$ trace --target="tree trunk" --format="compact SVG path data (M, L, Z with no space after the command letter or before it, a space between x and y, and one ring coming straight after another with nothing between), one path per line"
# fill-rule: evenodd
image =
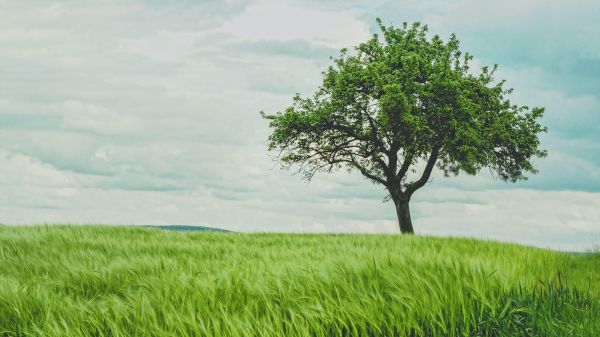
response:
M399 227L402 234L414 234L410 213L409 204L410 199L406 200L407 199L398 199L394 201L399 224Z

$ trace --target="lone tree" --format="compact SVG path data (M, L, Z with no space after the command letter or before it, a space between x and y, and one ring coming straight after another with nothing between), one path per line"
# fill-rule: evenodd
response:
M546 151L539 148L539 134L548 130L537 122L545 110L541 107L531 108L512 104L507 97L513 90L504 88L504 81L495 81L493 77L498 66L484 67L476 74L469 69L470 54L460 52L458 39L453 34L446 43L439 36L427 37L427 27L416 23L409 27L405 22L401 28L386 27L377 19L382 36L376 34L369 40L361 44L351 53L344 49L323 74L323 83L312 97L304 98L297 94L291 107L272 115L261 114L270 121L269 150L275 151L284 169L296 165L307 180L311 180L315 173L343 168L357 171L374 183L383 185L394 203L401 233L414 233L408 205L412 195L427 183L435 166L447 176L463 172L473 176L485 166L502 181L513 182L527 179L525 173L538 173L531 161L533 157L545 157Z

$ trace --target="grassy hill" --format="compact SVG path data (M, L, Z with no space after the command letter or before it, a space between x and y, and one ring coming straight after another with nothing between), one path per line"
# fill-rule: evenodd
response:
M165 231L154 228L140 228L51 226L13 227L0 226L0 336L263 336L587 336L600 336L600 254L574 255L515 245L473 240L375 235L300 235Z

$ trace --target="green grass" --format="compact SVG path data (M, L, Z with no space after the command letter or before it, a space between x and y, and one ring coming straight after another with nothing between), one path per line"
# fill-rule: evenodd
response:
M262 336L582 336L589 337L600 336L600 254L574 255L515 245L466 239L372 235L299 235L172 232L148 228L49 226L15 227L0 226L0 336Z

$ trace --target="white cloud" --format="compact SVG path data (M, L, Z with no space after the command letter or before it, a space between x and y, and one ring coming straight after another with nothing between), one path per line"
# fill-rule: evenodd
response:
M115 134L131 132L138 130L138 123L132 116L118 113L97 105L85 103L77 100L66 100L59 108L62 114L64 125L71 128L87 130L100 134Z
M416 218L420 225L420 232L441 235L453 235L459 234L482 238L516 242L520 243L566 250L583 250L590 249L600 241L600 193L575 192L571 191L540 191L519 189L514 190L462 191L455 189L435 188L429 191L425 190L417 192L414 208L421 218ZM428 202L428 194L435 194L437 199L443 202ZM465 198L460 202L446 202L442 200L451 200L459 196Z
M369 38L370 34L367 24L359 19L357 11L347 10L331 10L315 9L296 3L277 1L262 1L248 7L244 13L225 22L223 26L223 32L233 35L244 40L277 40L281 41L298 40L306 40L315 44L329 47L342 48L350 47Z
M119 42L117 51L122 52L136 54L144 56L154 60L170 62L180 62L188 57L195 51L196 43L207 32L180 32L159 31L155 35L136 38L125 39Z
M187 192L133 191L107 189L28 186L3 187L10 195L13 202L8 203L6 197L0 198L0 212L4 223L92 223L148 225L161 224L208 225L239 231L392 233L398 232L392 204L376 199L320 199L319 187L297 190L307 198L303 201L296 196L285 195L286 191L251 193L245 198L229 200L215 197L209 189L201 188ZM600 193L572 192L551 192L528 190L496 190L473 192L433 186L419 192L412 203L413 219L417 233L439 235L460 235L568 250L582 250L591 249L600 242ZM273 181L281 185L278 178Z
M13 186L20 186L24 185L28 186L47 187L63 187L74 186L75 181L75 177L71 174L61 171L32 157L21 154L15 154L4 151L0 151L0 186L4 185Z

